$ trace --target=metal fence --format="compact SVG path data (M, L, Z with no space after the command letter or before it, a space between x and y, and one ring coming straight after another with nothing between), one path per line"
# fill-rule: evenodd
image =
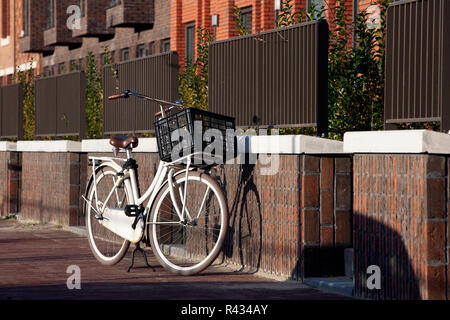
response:
M319 135L326 134L328 127L327 101L328 79L327 63L328 57L328 23L324 20L300 24L294 26L231 39L213 43L210 47L209 86L209 110L215 112L236 117L236 126L245 127L254 125L284 127L310 127L317 126Z
M78 71L56 76L43 78L35 80L35 133L36 137L55 136L59 137L64 136L77 136L81 139L86 136L86 121L85 117L86 99L86 80L84 72Z
M428 122L441 121L441 131L447 132L450 128L450 62L449 58L450 52L450 0L415 0L394 3L389 6L387 14L386 72L385 93L385 121L387 129L395 129L397 123Z
M23 91L23 86L20 84L12 84L4 87L0 87L0 139L23 139L23 102L24 98Z
M103 70L104 106L104 135L130 133L139 133L153 131L155 119L154 114L160 110L158 104L133 98L115 100L111 101L106 98L110 95L115 94L127 89L148 95L152 97L168 101L173 101L177 100L178 92L178 74L179 70L178 55L176 52L170 52L125 62L113 65L114 69L109 66L105 66ZM117 70L118 76L118 81L114 77L113 70Z

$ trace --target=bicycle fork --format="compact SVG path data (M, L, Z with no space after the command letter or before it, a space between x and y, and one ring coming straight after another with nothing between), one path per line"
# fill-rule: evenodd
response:
M191 159L187 158L186 174L184 186L180 184L179 186L175 186L173 177L176 169L171 169L168 174L168 179L169 191L173 206L181 222L186 222L186 215L189 222L193 220L188 210L186 205L188 186L188 181L189 171L191 163ZM180 211L176 197L176 193L177 193L176 189L178 190L179 198L180 196L182 207Z

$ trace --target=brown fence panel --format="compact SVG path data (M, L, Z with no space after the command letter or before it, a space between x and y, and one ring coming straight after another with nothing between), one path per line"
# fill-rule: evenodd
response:
M20 84L15 84L7 86L0 87L0 139L22 139L23 137L23 86Z
M324 20L305 23L290 27L244 36L222 41L214 42L210 47L209 84L209 111L229 115L235 117L237 126L246 127L255 125L264 126L287 127L310 127L317 126L319 135L327 134L328 124L327 102L328 79L327 63L328 57L328 23Z
M178 96L178 74L179 70L178 57L177 52L170 52L125 62L114 65L118 72L118 81L114 80L112 66L105 66L103 70L104 102L104 135L131 133L140 133L152 131L154 130L153 124L155 120L154 114L159 111L159 107L156 103L139 100L134 97L110 101L106 98L110 95L115 94L128 89L134 91L156 98L168 101L175 101Z
M392 3L389 7L387 13L386 69L385 88L385 116L386 128L395 129L397 123L426 122L441 121L441 131L448 131L450 127L450 112L449 108L450 98L449 90L450 82L450 63L448 58L450 54L450 2L446 0L415 0Z
M57 76L37 79L35 83L35 123L36 121L35 133L37 137L52 136L79 136L80 139L86 137L86 122L85 118L86 98L86 80L84 72L77 71Z

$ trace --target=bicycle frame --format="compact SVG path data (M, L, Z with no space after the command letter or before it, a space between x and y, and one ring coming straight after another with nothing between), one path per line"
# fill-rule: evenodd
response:
M140 207L145 201L150 199L143 213L144 222L147 223L147 215L151 212L151 208L155 200L158 193L166 183L168 183L170 194L174 208L181 222L188 220L191 222L192 218L186 206L186 196L188 189L187 183L190 169L191 171L191 158L203 152L197 152L181 158L169 163L161 161L151 185L142 196L139 190L136 172L134 168L125 169L117 162L125 162L132 159L132 153L131 149L126 149L126 159L114 157L89 157L93 164L92 167L94 191L95 208L89 200L83 197L90 207L95 211L97 215L102 215L109 200L114 194L119 195L116 191L123 182L131 192L128 205L132 205ZM104 202L101 208L98 204L97 193L96 170L99 166L96 167L96 161L109 165L122 174L117 177L112 188ZM131 95L133 95L139 98L160 103L160 116L165 117L167 112L176 107L182 107L178 104L173 104L162 100L154 99L128 90L123 93L110 98L118 98L122 97L126 98ZM173 177L182 173L186 173L186 181L184 189L182 187L178 188L179 195L182 202L182 208L180 209L175 198L176 191L173 182ZM174 166L182 162L187 159L187 164L186 168L178 171L175 170ZM164 109L163 104L172 105L172 108Z
M117 162L124 162L132 158L131 150L127 150L127 159L108 157L88 157L93 163L92 168L93 174L94 194L96 207L94 207L95 212L103 213L105 205L114 194L119 186L123 183L132 191L130 195L130 205L141 206L145 201L149 199L146 209L147 213L150 212L151 207L160 189L168 182L171 197L174 205L174 209L182 222L186 219L193 220L185 204L186 203L187 183L184 190L178 188L183 207L179 208L175 199L175 190L172 179L175 175L186 174L186 181L188 181L189 172L191 169L191 158L200 153L194 153L169 163L161 161L159 164L158 169L150 186L142 196L139 193L138 182L136 177L136 173L134 169L127 169L123 170L123 174L117 178L102 207L98 207L95 176L95 171L100 166L95 166L95 161L101 161L103 165L108 164L119 172L123 169ZM185 169L175 171L174 165L187 159L187 165ZM88 204L93 207L91 203Z

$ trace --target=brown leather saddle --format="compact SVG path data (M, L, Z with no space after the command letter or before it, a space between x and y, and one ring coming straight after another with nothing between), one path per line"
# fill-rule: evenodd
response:
M115 147L118 148L122 149L135 148L138 146L139 142L138 138L133 136L134 137L122 136L118 136L111 139L110 140L110 144Z

